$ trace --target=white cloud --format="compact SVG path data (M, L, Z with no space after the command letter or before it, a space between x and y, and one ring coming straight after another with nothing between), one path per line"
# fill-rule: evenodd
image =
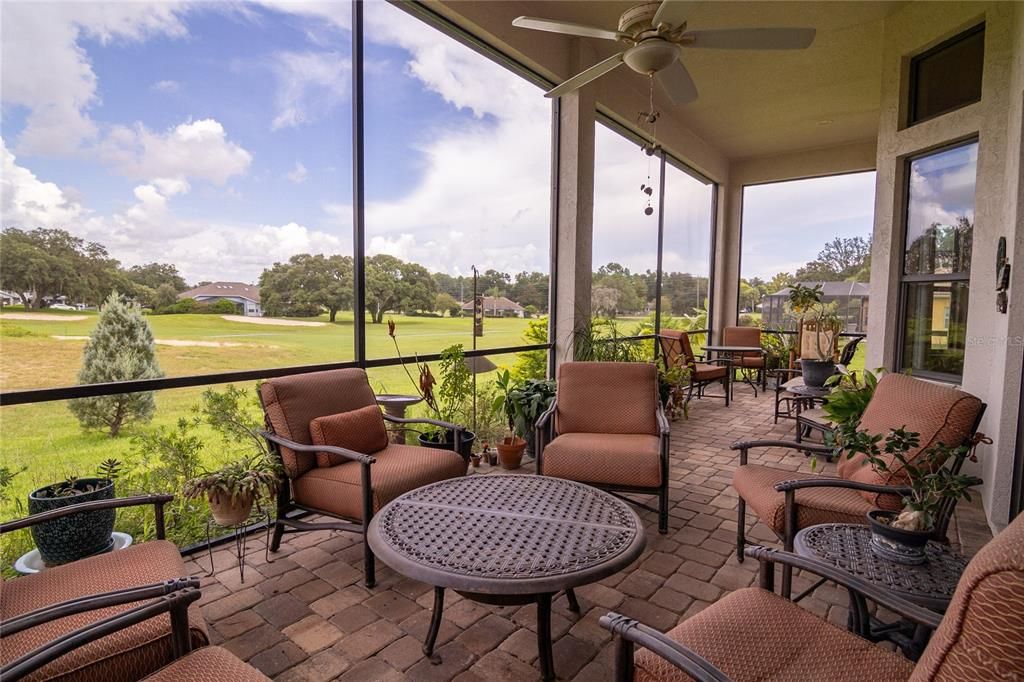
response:
M349 90L350 58L338 52L278 52L273 57L271 66L277 80L277 90L275 94L275 115L271 126L273 130L303 125L320 119L345 99Z
M150 88L152 91L168 94L177 93L180 89L180 82L173 80L161 80L152 84Z
M126 2L108 3L86 2L4 2L0 7L0 77L3 83L2 99L5 104L21 106L28 108L27 124L15 144L20 153L58 155L75 151L85 142L95 137L97 130L88 110L98 101L96 76L87 54L78 44L81 37L92 38L104 44L117 40L136 41L155 35L181 37L188 34L179 16L184 5L161 2Z
M308 177L308 172L306 168L302 163L297 161L294 168L292 170L285 174L286 179L295 184L302 184Z
M0 154L2 158L2 173L0 177L0 213L3 217L4 227L20 227L26 229L41 227L64 227L82 218L85 214L83 207L55 183L42 181L30 170L17 164L16 156L7 149L5 141L0 137Z
M222 125L214 119L204 119L178 125L162 133L152 132L139 122L133 128L115 126L100 146L100 156L127 177L146 179L158 177L183 179L190 178L207 180L221 186L232 176L244 174L251 164L252 155L236 143L229 141Z

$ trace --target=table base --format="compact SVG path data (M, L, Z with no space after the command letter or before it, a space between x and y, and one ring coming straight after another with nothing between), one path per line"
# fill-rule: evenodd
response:
M551 634L551 604L557 593L545 593L534 595L508 595L475 593L456 590L457 594L480 603L500 606L537 604L537 628L538 656L542 678L546 682L555 679ZM423 647L424 654L433 665L442 663L440 656L435 653L434 649L442 620L445 588L435 586L432 617ZM581 609L573 589L564 590L571 609L574 613L579 614Z

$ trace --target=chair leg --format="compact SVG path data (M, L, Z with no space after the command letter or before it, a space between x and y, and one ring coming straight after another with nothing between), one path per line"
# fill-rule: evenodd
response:
M365 583L366 588L371 589L375 586L375 557L368 543L366 543L364 534L364 561Z
M282 522L278 518L274 523L273 533L269 549L272 552L278 552L283 538L285 528Z
M667 485L663 485L659 493L659 534L667 534L668 530L668 490Z
M744 560L745 536L745 516L746 504L743 498L739 496L738 501L737 526L737 561L741 564Z

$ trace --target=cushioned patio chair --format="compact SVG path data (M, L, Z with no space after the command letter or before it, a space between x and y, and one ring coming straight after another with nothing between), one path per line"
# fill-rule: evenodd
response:
M838 463L838 477L826 477L747 463L752 448L781 447L825 457L832 455L832 448L822 445L771 440L735 442L731 447L740 452L740 462L733 475L732 484L738 495L737 557L742 562L746 525L746 509L748 504L761 520L773 530L783 542L786 550L792 550L796 531L809 526L824 523L866 523L866 512L876 508L899 510L907 479L903 473L879 474L868 464L863 454L848 459L842 454ZM981 437L976 431L986 406L974 396L954 388L898 374L887 374L882 377L861 418L860 428L872 434L886 435L890 430L901 427L920 434L920 446L906 455L911 460L929 447L941 443L953 447L967 444L976 445ZM936 520L935 539L944 540L956 500L949 500ZM945 465L955 473L959 471L967 455L951 458ZM784 569L783 594L788 596L791 583L791 572Z
M94 616L110 611L110 604L125 605L131 607L92 622L52 641L45 641L35 648L3 666L0 676L5 682L36 677L32 674L44 666L74 654L82 647L105 643L108 647L118 645L127 630L158 626L164 623L163 614L169 614L170 630L170 652L159 669L144 678L136 677L131 670L115 670L111 676L94 677L86 673L72 674L68 679L108 682L131 681L143 679L147 682L203 682L207 681L242 682L265 682L270 679L225 649L208 645L194 650L188 627L188 609L199 599L198 580L194 578L85 598L65 604L45 615L58 618L58 613L67 614L95 611ZM28 621L36 619L34 615L27 615L4 623L5 630L21 630L29 625Z
M6 665L42 645L129 608L131 603L124 601L124 593L143 588L159 591L187 579L185 566L177 546L164 539L163 505L174 498L169 495L154 495L86 502L67 506L0 525L0 535L44 522L84 512L153 504L156 510L156 540L135 544L121 550L100 554L0 583L0 663ZM48 665L42 666L31 675L32 680L100 680L107 682L139 679L157 670L172 659L172 631L166 619L153 619L122 629L116 636L87 643ZM194 605L187 610L187 629L192 646L208 644L207 628L198 607ZM81 604L91 604L100 610L83 609Z
M696 390L698 399L704 397L724 398L727 407L730 403L730 382L727 359L721 358L707 361L704 355L695 355L687 332L676 330L660 330L658 337L662 361L666 369L683 365L690 369L690 380L687 397L688 403ZM716 382L721 382L724 389L724 395L709 394L705 392L707 386Z
M649 682L694 680L711 681L818 680L832 682L859 682L863 680L957 681L1024 680L1024 515L1019 517L977 553L964 572L945 615L922 608L888 591L813 559L760 547L747 548L748 555L760 561L760 587L743 588L726 596L664 634L612 612L601 619L601 624L616 635L615 679L624 682L638 678ZM773 592L774 563L813 572L934 633L917 664L817 617Z
M668 531L668 489L670 428L659 398L657 370L653 364L620 362L566 362L559 367L556 398L549 409L539 418L536 428L537 457L536 464L538 474L573 480L614 492L657 494L659 499L658 510L642 506L658 513L660 533Z
M381 413L364 369L342 369L273 378L261 384L259 393L268 431L262 433L281 460L284 473L277 495L277 515L270 549L276 553L285 532L329 529L365 533L373 514L394 497L424 485L466 474L469 453L390 443L384 421L401 425L424 424L454 431L454 442L461 443L462 426L424 418L399 418ZM367 588L375 585L374 558L369 546L364 544L364 569ZM340 521L309 523L289 516L295 509L333 517Z
M732 326L723 328L722 344L728 346L742 346L761 347L761 329L757 327L739 326ZM754 372L756 379L755 383L761 384L763 390L767 390L767 377L764 353L749 353L735 356L732 363L734 368L744 372Z

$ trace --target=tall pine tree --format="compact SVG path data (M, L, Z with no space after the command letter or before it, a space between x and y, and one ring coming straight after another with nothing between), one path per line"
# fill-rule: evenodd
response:
M102 307L97 324L91 334L84 351L83 366L79 373L79 384L88 384L158 378L162 376L155 354L154 338L149 325L136 304L123 301L116 291L111 294ZM155 409L155 392L142 392L74 399L68 405L84 429L105 429L111 437L116 437L124 425L132 421L143 422L151 420Z

